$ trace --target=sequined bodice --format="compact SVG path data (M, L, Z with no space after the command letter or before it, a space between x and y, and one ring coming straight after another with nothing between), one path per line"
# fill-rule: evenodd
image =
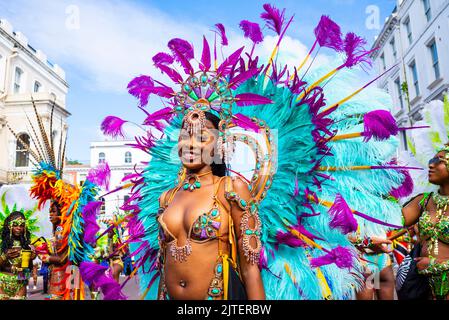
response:
M189 230L188 238L194 241L200 241L202 242L216 239L221 224L220 221L220 213L218 208L214 205L210 211L206 213L201 214L196 220L194 220ZM166 242L177 240L176 238L170 231L163 220L164 208L160 208L160 214L158 220L160 225L162 229L161 236L162 240ZM168 239L169 237L174 239Z
M419 225L418 223L420 235L424 238L428 237L434 239L438 239L443 242L449 244L449 216L443 215L440 220L435 223L431 222L431 217L428 211L424 211L419 219Z

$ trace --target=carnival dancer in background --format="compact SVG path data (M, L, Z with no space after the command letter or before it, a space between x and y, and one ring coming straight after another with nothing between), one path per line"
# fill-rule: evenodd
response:
M67 271L68 248L63 246L62 239L63 241L63 229L61 225L61 212L59 204L57 202L53 201L50 206L49 218L53 228L53 238L50 240L49 247L46 246L39 248L40 253L39 258L41 259L42 263L48 265L49 278L48 295L46 299L51 300L62 300L67 290L67 279L70 275Z
M442 148L440 148L433 158L429 160L429 172L428 179L430 183L439 187L437 191L418 195L404 207L403 212L406 226L412 226L417 224L418 237L421 250L419 255L416 259L416 265L420 274L427 276L432 293L429 299L444 300L449 300L449 217L448 213L449 205L449 143Z
M27 227L27 222L24 214L18 211L14 211L4 220L1 230L0 270L0 300L25 300L27 297L27 286L31 273L33 262L36 256L34 249L30 244L31 240L31 234Z
M93 251L92 245L96 242L96 234L99 228L96 221L96 216L100 209L102 202L96 200L101 187L108 189L110 176L110 169L106 162L90 170L82 186L64 181L64 171L67 133L64 124L60 124L60 136L59 143L53 139L55 101L51 107L49 128L45 125L43 120L32 97L31 98L35 119L35 123L27 116L28 123L31 129L30 134L31 143L24 143L7 122L7 127L18 140L24 145L31 156L30 160L34 167L30 195L38 200L38 208L42 209L44 204L51 201L50 218L54 227L54 240L55 252L50 244L47 252L41 252L43 262L48 262L52 265L51 286L50 292L51 298L60 299L84 299L84 283L77 271L82 262L88 261Z
M146 134L136 137L135 147L148 153L152 157L145 170L123 179L134 183L131 196L121 209L132 213L128 226L131 251L136 260L143 299L262 299L348 299L363 286L363 276L356 249L346 236L357 231L358 223L367 220L383 228L401 228L401 205L389 198L393 190L402 189L409 167L399 166L394 160L398 143L396 136L400 130L390 112L391 102L387 93L369 86L382 75L362 86L354 68L369 65L369 51L364 49L365 41L351 32L343 35L339 26L328 17L323 16L315 30L316 42L299 66L282 64L281 42L294 18L266 3L261 18L266 22L267 32L274 32L277 42L268 61L262 65L254 50L265 38L258 23L244 20L239 24L251 46L224 55L229 42L224 25L217 23L212 46L204 35L202 50L195 50L189 41L177 38L168 41L168 51L157 53L152 61L173 85L168 85L149 76L140 76L129 82L128 91L139 99L139 107L145 114ZM123 126L127 121L115 116L107 116L102 123L103 132L113 137L124 136ZM251 149L253 169L247 176L235 170L233 159L246 161L236 143ZM314 57L322 47L339 53L334 62L320 68L312 68ZM151 94L163 98L166 107L151 113L146 108ZM361 229L361 238L376 234ZM390 243L381 238L378 246Z

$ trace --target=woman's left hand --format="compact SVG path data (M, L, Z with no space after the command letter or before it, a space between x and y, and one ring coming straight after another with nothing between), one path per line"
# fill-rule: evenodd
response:
M416 261L416 265L419 271L420 269L420 271L424 270L429 267L430 263L430 258L428 257L418 257L414 259Z

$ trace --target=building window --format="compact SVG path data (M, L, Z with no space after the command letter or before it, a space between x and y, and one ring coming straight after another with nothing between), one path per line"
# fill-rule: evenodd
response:
M401 132L403 140L404 148L407 151L408 150L407 137L406 131L404 130Z
M419 84L418 77L416 62L414 61L409 65L413 78L413 83L415 88L415 92L416 96L419 96L420 94Z
M131 151L130 153L129 151L125 153L125 163L132 163L132 156Z
M35 81L34 86L34 90L32 90L36 93L41 91L41 87L42 87L41 83L40 83L37 81Z
M404 107L402 95L402 90L401 85L400 78L398 78L395 80L395 84L399 101L400 103L401 110L405 108Z
M101 152L100 154L99 152L99 158L98 162L99 164L104 163L105 163L105 153Z
M15 71L14 84L14 93L16 94L20 92L21 83L23 72L19 67L16 67Z
M394 36L390 42L391 47L394 59L396 62L397 57L397 53L395 41L395 40Z
M430 3L430 0L423 0L424 10L426 17L427 21L429 22L432 18Z
M409 45L411 45L413 41L411 26L410 22L410 18L407 18L406 22L404 23L406 30L407 36L409 43Z
M30 139L28 134L21 134L17 140L16 143L16 157L15 166L18 167L28 167L29 165L29 153L27 149L27 148L30 144Z
M431 44L428 46L430 50L431 53L433 70L434 70L435 79L439 79L440 77L439 59L438 54L437 45L434 39Z

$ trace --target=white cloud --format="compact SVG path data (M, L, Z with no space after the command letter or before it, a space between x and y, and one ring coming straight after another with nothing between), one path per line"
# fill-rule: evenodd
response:
M27 35L31 43L45 50L52 60L60 64L78 68L86 78L86 89L123 93L129 80L140 74L150 74L156 77L161 73L152 66L151 56L160 51L165 51L168 40L175 37L183 38L194 43L197 57L201 54L202 34L211 35L210 27L186 20L179 21L155 8L143 7L122 1L91 1L85 0L69 1L39 0L30 1L20 0L8 5L14 14L14 20L20 22L22 27L27 29ZM292 67L299 64L309 50L299 40L286 36L282 43L279 62L287 63ZM231 48L225 48L225 55L245 44L251 49L251 43L243 37L240 31L228 28L227 32L231 44ZM277 37L267 35L264 41L256 50L256 54L260 55L262 62L267 61L277 41ZM328 57L319 54L315 62L317 66L328 61Z

